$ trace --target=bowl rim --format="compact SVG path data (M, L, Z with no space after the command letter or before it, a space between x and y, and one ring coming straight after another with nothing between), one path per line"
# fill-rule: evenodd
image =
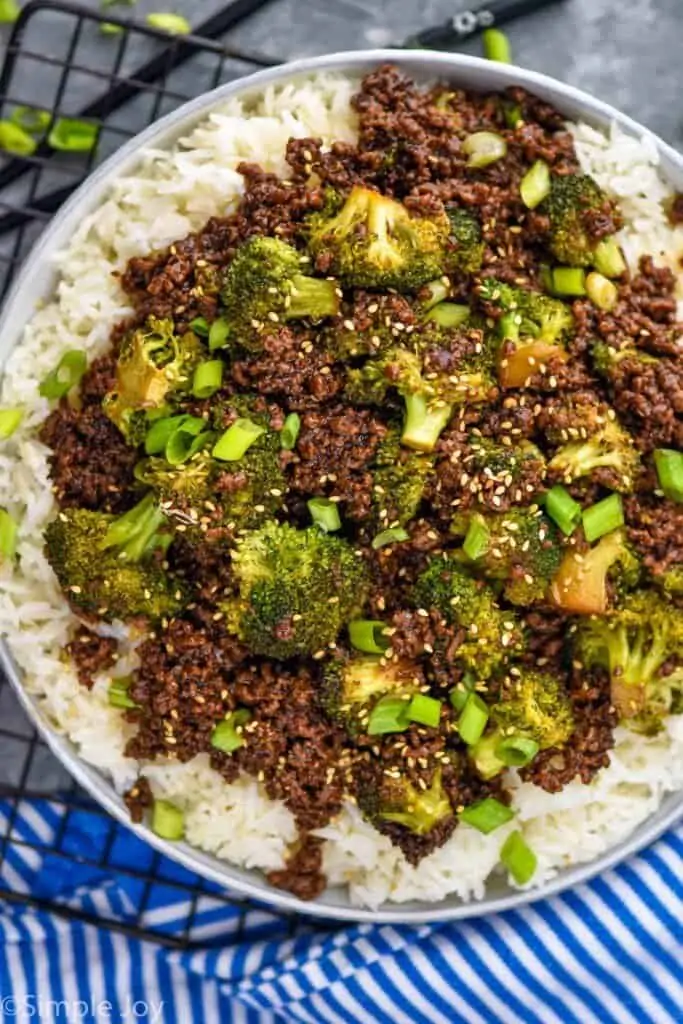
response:
M0 352L0 370L36 310L26 294L38 269L49 263L59 237L102 203L111 181L130 170L153 142L167 148L215 107L231 97L257 95L265 88L324 71L355 74L388 62L427 80L451 73L464 79L469 71L482 74L492 91L518 84L565 108L572 107L582 117L604 129L615 122L632 135L652 139L668 175L674 172L683 185L683 157L659 137L627 115L575 87L541 73L464 55L420 50L372 49L340 52L292 61L228 82L187 102L146 128L104 161L79 187L51 221L23 265L5 301L0 318L0 342L9 339ZM558 894L605 871L650 844L683 815L683 790L669 794L656 812L635 828L631 835L593 860L565 869L538 889L511 890L508 894L463 902L451 895L439 902L383 903L377 910L353 906L345 893L346 904L327 903L324 896L308 903L269 885L260 870L240 869L184 842L176 844L160 839L146 826L133 824L109 777L83 760L74 744L51 725L21 681L21 672L13 659L6 639L0 640L0 663L20 702L50 749L72 776L115 819L159 851L195 873L239 894L281 910L346 922L418 924L459 920L507 910ZM52 276L52 293L59 276L53 269Z

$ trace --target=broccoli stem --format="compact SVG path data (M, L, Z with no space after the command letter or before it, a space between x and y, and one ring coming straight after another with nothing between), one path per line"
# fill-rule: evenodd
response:
M442 405L430 407L424 393L405 396L406 416L401 441L406 446L415 450L426 452L431 452L435 447L439 437L451 418L452 406L448 405Z
M285 315L286 320L306 318L317 320L330 316L335 316L339 312L340 298L336 281L328 280L322 280L302 275L295 275L292 280L292 289L289 303Z

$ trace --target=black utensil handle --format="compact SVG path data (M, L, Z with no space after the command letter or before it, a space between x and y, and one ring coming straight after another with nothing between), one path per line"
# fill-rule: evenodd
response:
M455 44L466 40L487 28L502 24L536 11L559 0L490 0L489 3L463 10L457 13L445 23L423 30L412 37L405 45L413 47L435 48L439 46Z

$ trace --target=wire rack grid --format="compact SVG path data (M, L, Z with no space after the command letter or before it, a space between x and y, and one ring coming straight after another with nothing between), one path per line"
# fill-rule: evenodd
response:
M34 75L41 75L41 109L50 115L43 139L60 118L86 118L98 127L95 148L79 154L58 152L42 141L31 155L0 157L0 301L5 298L17 271L51 216L97 164L147 125L192 97L255 69L279 63L276 58L232 48L214 40L257 12L269 0L235 0L199 27L197 35L172 37L132 20L97 13L68 2L30 0L13 29L0 78L0 119L10 118L17 109L35 104ZM251 935L255 918L288 937L312 926L305 918L260 908L168 862L142 842L131 857L131 833L114 821L85 794L62 768L20 710L7 680L0 674L0 903L32 906L176 948L187 948L213 934L206 923L213 909L223 922L228 906L230 935L238 938L248 920ZM110 900L86 910L73 906L73 885L69 885L69 865L79 864L79 879L104 882L115 874L121 896L115 915ZM22 885L22 866L38 863L42 864L39 887ZM28 809L41 826L26 827Z

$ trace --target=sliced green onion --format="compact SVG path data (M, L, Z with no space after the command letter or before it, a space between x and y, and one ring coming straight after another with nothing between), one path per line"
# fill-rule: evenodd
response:
M183 811L171 802L157 798L154 803L150 827L156 835L164 839L174 841L182 839L185 831L184 816Z
M245 742L243 734L243 727L250 721L252 716L250 711L246 709L239 709L227 715L225 719L216 726L211 735L211 745L216 749L224 753L231 753L243 746Z
M24 413L22 409L14 408L0 410L0 439L8 438L14 434L23 419Z
M13 518L6 510L0 508L0 558L7 560L11 560L15 557L17 548L18 526L16 522Z
M51 115L48 111L37 108L26 106L19 106L12 114L11 118L12 122L32 135L41 135L51 122Z
M603 536L610 533L624 525L624 515L623 502L621 496L617 494L613 494L608 497L584 510L582 516L584 532L587 541L591 543Z
M103 35L118 35L123 33L124 27L121 25L110 22L101 22L99 26L99 32Z
M145 439L145 448L146 454L151 455L158 454L163 452L169 440L172 436L185 422L189 417L185 415L166 417L154 421L147 433Z
M424 393L407 394L404 398L406 413L401 440L402 444L417 451L430 452L434 450L440 435L447 425L451 417L452 411L452 405L438 404L431 405Z
M470 523L463 544L463 550L469 559L475 561L480 558L488 551L490 540L490 532L485 522L478 517L474 517Z
M587 275L585 283L586 293L591 300L597 307L606 311L613 309L618 300L618 290L614 283L602 274L597 272L592 272Z
M409 533L402 527L393 527L382 531L374 537L371 543L372 550L377 550L387 545L402 542L409 539Z
M60 118L55 123L48 136L48 143L53 149L66 152L91 152L97 143L99 129L98 125L91 122L68 118Z
M517 104L505 103L503 107L503 115L507 127L514 130L522 120L522 108Z
M385 634L386 624L380 620L370 620L358 619L348 622L348 630L350 642L354 648L365 653L376 654L382 654L390 647L390 640Z
M460 820L465 822L484 834L488 834L514 818L514 812L508 807L492 797L488 797L465 808L460 814Z
M68 350L61 358L56 368L45 377L39 387L40 396L50 399L59 399L67 395L70 390L78 384L85 373L87 368L87 359L85 353L79 350Z
M425 285L420 294L421 297L424 292L429 291L429 299L420 299L420 305L424 311L428 311L438 304L442 303L447 297L450 291L450 286L447 279L439 278Z
M408 707L408 716L411 721L431 727L438 728L441 716L442 704L439 700L423 694L415 694L412 698Z
M33 154L37 148L37 144L34 138L20 126L8 120L0 120L0 149L10 153L25 156L29 156Z
M307 501L307 506L311 515L312 521L326 533L330 533L335 532L341 528L342 524L337 503L325 498L314 498Z
M478 742L486 727L489 717L489 707L477 693L472 692L468 696L458 720L458 731L463 742L470 746Z
M511 48L509 39L505 33L495 28L488 28L482 34L482 39L485 57L490 60L505 63L511 63L512 59Z
M20 12L20 8L16 0L0 0L0 24L12 24L18 19Z
M200 399L204 399L213 395L221 388L222 384L224 369L223 361L219 359L215 359L200 364L196 367L193 379L192 392L194 396Z
M147 15L145 20L150 27L166 32L173 35L182 35L191 33L191 26L188 20L181 15L173 13L158 12L154 12Z
M367 727L367 735L379 735L403 731L409 727L410 721L408 717L408 710L409 704L408 700L396 697L387 696L380 699L373 708L370 714Z
M556 524L566 536L570 536L581 521L582 511L580 504L574 500L564 487L558 484L552 487L545 496L545 506L547 514Z
M620 277L627 270L627 265L620 247L615 238L611 236L600 241L594 251L593 263L596 270L608 278Z
M495 756L507 766L512 767L523 767L529 764L539 751L539 744L531 738L519 735L507 737L496 746Z
M247 451L266 430L264 427L246 418L239 418L228 428L215 445L212 453L215 458L224 461L239 461Z
M551 178L549 166L543 160L537 160L522 179L520 185L520 194L525 206L529 209L534 209L549 195L551 188Z
M201 337L208 337L210 329L208 322L205 317L197 317L191 321L189 325L193 332Z
M139 707L129 695L129 690L132 681L130 677L113 679L108 690L108 702L110 706L125 709L133 709Z
M210 350L213 351L224 346L228 338L230 331L230 326L228 322L225 318L219 318L210 325L208 336Z
M171 435L166 444L164 455L167 462L171 465L180 465L187 461L195 454L202 449L212 435L207 431L202 429L206 425L203 419L188 417L185 423Z
M654 453L654 460L660 488L666 497L677 503L683 503L683 453L669 449L657 449Z
M585 272L582 268L566 267L555 267L552 272L552 290L557 296L580 297L586 295L586 276Z
M300 416L296 413L291 413L286 418L280 433L281 448L289 451L295 448L301 428L301 421Z
M466 322L470 316L471 312L470 307L466 305L449 302L440 302L430 309L425 319L433 321L442 326L447 328L460 326Z
M471 168L483 168L505 157L507 153L507 144L504 138L496 133L488 131L480 131L467 136L462 145L463 152L468 156L467 166Z
M133 561L142 553L139 549L142 544L142 552L148 541L165 519L155 502L154 496L150 491L137 505L111 522L100 545L103 550L113 547L119 547L126 545L128 553ZM137 540L137 545L132 543Z
M537 869L537 857L528 845L520 831L515 831L508 836L503 845L500 852L501 863L506 867L512 877L518 884L523 885L530 881Z

